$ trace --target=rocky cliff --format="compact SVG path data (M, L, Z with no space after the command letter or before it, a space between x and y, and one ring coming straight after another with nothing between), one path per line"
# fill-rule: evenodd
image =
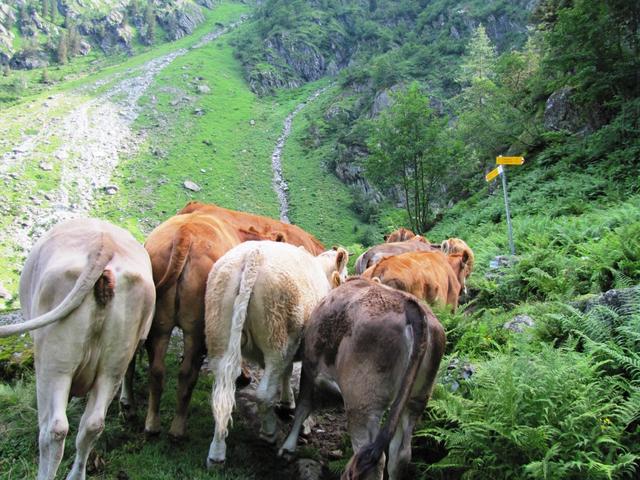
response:
M141 2L137 0L58 0L50 2L43 2L32 0L17 0L11 2L0 0L0 65L7 65L15 69L30 69L43 67L62 60L60 43L65 42L64 51L67 56L86 55L93 48L97 48L108 54L121 51L130 52L137 40L147 44L154 41L175 40L191 33L204 19L202 8L214 8L213 0L155 0L151 2ZM145 37L151 28L156 31L155 38ZM147 24L154 23L152 27Z

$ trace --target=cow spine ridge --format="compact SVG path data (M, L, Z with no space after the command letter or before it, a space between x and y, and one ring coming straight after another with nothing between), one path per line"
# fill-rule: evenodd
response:
M401 415L410 396L421 364L424 358L429 340L429 327L428 322L429 312L421 307L415 300L408 298L405 304L406 323L412 327L413 335L413 343L410 358L397 395L390 409L388 417L372 443L362 448L351 460L347 469L342 476L342 480L356 480L365 477L367 473L375 467L388 446L400 421Z
M190 251L193 238L187 227L183 224L178 230L173 240L172 249L168 266L163 276L156 285L156 289L159 293L173 285L177 280L184 268Z
M218 372L222 372L222 375L216 376L214 389L212 393L212 406L215 422L215 427L221 437L225 438L227 434L227 428L235 402L235 381L241 370L241 344L243 327L246 319L248 307L252 292L257 279L262 257L261 250L257 248L248 253L245 260L237 296L235 298L230 328L229 342L219 364Z
M88 260L87 266L79 276L73 288L58 306L42 315L18 324L9 325L0 327L0 337L4 337L21 333L46 326L68 316L72 312L79 307L89 293L96 288L96 284L105 272L105 268L114 256L114 249L110 239L105 233L101 233L100 246L99 251L92 253Z

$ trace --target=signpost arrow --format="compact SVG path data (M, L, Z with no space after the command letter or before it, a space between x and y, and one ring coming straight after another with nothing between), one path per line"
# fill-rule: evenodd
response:
M497 158L496 156L496 164L501 165L513 165L520 166L524 164L524 157L519 156L509 157L498 156Z

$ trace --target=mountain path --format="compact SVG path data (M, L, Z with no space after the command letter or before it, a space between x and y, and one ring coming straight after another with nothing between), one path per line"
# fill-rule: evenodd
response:
M66 219L89 214L97 195L108 188L117 192L118 186L111 184L111 179L121 157L135 155L146 138L145 133L134 130L133 125L142 110L138 103L159 73L177 58L187 53L189 49L180 48L126 71L127 78L117 81L104 92L86 101L60 117L47 116L46 111L58 108L66 102L74 100L73 93L62 93L48 98L34 115L32 124L40 127L38 133L18 142L6 153L0 157L0 179L15 191L26 191L33 194L14 212L1 212L16 217L6 228L0 230L0 243L3 255L24 257L39 237L55 224ZM37 163L42 171L59 171L60 181L53 190L46 192L32 192L34 182L23 178L25 169ZM204 35L191 49L199 48L213 41L237 26L242 19ZM116 74L106 80L100 80L82 88L80 92L89 93L105 85L121 74ZM44 153L49 145L61 145L51 153Z

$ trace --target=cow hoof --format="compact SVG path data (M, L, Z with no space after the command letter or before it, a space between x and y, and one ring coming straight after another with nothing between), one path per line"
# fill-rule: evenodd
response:
M276 440L277 434L275 431L272 435L266 434L261 432L259 435L262 440L272 445L276 443Z
M289 421L293 419L295 410L290 403L277 403L274 408L275 412L281 420L285 421Z
M224 466L224 460L220 460L220 461L209 458L207 458L206 463L207 470L211 471L214 470L219 470L223 468Z
M278 452L277 456L288 462L290 462L294 460L296 456L294 452L281 448Z
M171 432L168 432L168 437L170 441L171 442L175 444L180 443L181 443L186 439L186 435L178 435Z
M151 438L155 438L159 437L160 433L160 430L150 430L145 428L144 432L146 437Z
M121 401L120 406L120 411L123 416L125 420L129 421L135 418L135 411L133 407L133 406L128 403L122 403Z
M243 371L236 379L235 381L236 387L237 389L241 389L246 387L250 385L252 380L251 376Z

